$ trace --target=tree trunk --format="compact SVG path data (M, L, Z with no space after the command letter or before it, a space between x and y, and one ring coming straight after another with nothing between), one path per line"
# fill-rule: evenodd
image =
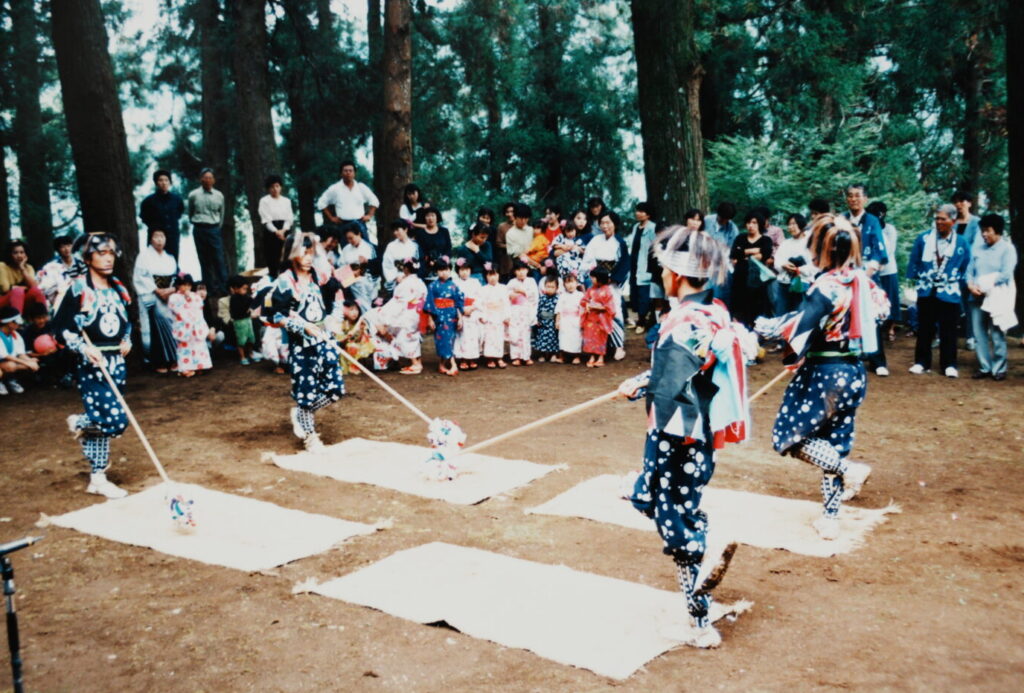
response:
M238 113L245 115L238 120L240 140L240 160L249 213L253 229L253 247L255 263L261 263L263 255L262 235L259 231L258 203L264 192L264 180L267 175L278 173L280 168L271 113L271 105L268 78L266 4L264 0L239 0L235 4L237 19L234 29L234 65Z
M981 110L983 101L982 96L983 78L976 32L972 37L968 52L959 79L964 99L964 135L963 146L965 170L961 187L974 195L980 192L982 157L982 123Z
M7 138L5 130L0 129L0 243L5 243L11 239L11 224L9 187L9 182L6 165L6 142Z
M121 106L108 47L108 39L99 0L51 0L52 36L61 85L64 112L74 163L84 228L88 232L105 230L119 239L122 255L118 269L118 277L131 288L132 271L138 251L138 232L132 179Z
M383 35L381 5L381 0L367 0L368 67L370 76L369 84L376 92L373 102L380 102L382 96L380 75L384 40ZM382 121L379 113L374 112L371 116L371 126L373 161L373 190L381 190L385 185L383 168L381 163L384 156ZM386 218L385 224L391 220Z
M381 203L378 213L378 247L384 247L389 236L388 223L397 217L402 201L403 187L412 180L411 80L412 49L411 34L411 0L385 0L384 40L383 44L383 114L381 127L382 139L381 160L374 166L382 169L381 182L376 191Z
M41 52L34 0L11 0L11 33L14 43L11 56L15 109L12 145L17 156L19 176L19 206L21 231L28 244L32 261L38 267L51 255L52 223L46 161L46 146L43 134L40 101L41 81L40 68Z
M688 208L708 209L708 203L701 131L699 97L702 71L694 38L695 0L631 0L632 18L637 66L638 101L644 150L645 177L648 199L657 205L660 216L670 221L679 222Z
M1005 6L1007 14L1005 24L1006 37L1007 105L1009 164L1009 210L1011 237L1017 249L1018 258L1024 258L1024 129L1019 124L1024 122L1024 47L1016 40L1024 34L1024 2L1007 2ZM1024 262L1018 261L1016 270L1017 304L1018 315L1024 323Z
M558 18L555 14L562 11L561 5L557 7L548 2L541 2L537 8L539 46L534 49L538 60L538 80L542 96L535 105L540 111L541 127L546 136L541 154L542 160L542 173L537 182L537 199L539 203L552 201L562 194L563 177L558 108L562 105L551 97L558 92L558 78L564 42L551 40L552 36L561 35L556 29Z
M218 188L224 196L225 204L222 240L229 274L234 274L238 268L238 259L235 229L235 188L230 161L230 148L228 130L231 111L225 85L225 69L227 55L224 49L226 33L220 14L220 0L198 0L198 25L200 41L202 107L202 153L203 165L214 170Z

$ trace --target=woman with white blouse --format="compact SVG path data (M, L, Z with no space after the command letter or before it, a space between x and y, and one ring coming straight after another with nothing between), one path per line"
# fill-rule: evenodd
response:
M282 195L282 180L280 176L272 175L266 178L265 185L268 194L260 199L258 209L261 224L263 231L263 262L268 268L271 276L277 276L283 259L282 254L284 240L294 225L294 217L291 200Z

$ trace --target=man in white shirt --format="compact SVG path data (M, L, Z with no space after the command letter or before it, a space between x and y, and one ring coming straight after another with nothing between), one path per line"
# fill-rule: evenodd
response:
M359 224L363 238L369 240L366 224L374 215L379 205L379 200L369 187L355 180L355 164L351 161L343 161L340 167L340 180L333 184L322 194L317 203L317 208L321 210L325 224L340 229L347 222L353 221Z
M64 235L54 239L53 246L56 253L54 258L43 266L37 274L37 282L46 299L51 310L55 310L56 303L58 298L71 282L70 273L74 265L72 250L74 239L73 235Z
M532 211L526 204L518 203L514 205L513 218L513 225L507 230L505 238L508 256L514 261L529 250L534 234L534 230L529 222Z
M265 186L268 194L260 199L258 209L264 236L263 245L263 262L268 268L270 276L277 276L283 260L282 253L285 239L291 230L294 223L294 216L291 200L282 195L282 178L276 174L266 177Z

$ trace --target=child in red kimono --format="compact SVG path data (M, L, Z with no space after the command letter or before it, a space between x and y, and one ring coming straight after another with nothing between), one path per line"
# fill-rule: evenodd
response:
M594 284L585 293L583 301L582 335L583 339L583 351L590 355L586 365L590 367L603 367L607 341L612 331L615 307L615 296L610 285L610 276L608 270L597 266L590 274Z

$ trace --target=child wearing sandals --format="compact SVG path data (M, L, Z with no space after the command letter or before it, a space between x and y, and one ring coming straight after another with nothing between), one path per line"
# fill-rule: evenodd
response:
M610 275L607 269L598 266L589 273L594 284L585 292L583 303L584 311L582 321L582 350L589 355L586 367L603 367L605 363L604 359L607 347L607 340L613 329L616 297L610 285Z
M558 296L555 311L555 324L558 335L558 347L563 356L552 356L552 361L557 363L568 362L577 365L581 363L580 354L582 350L582 333L581 320L583 309L584 294L580 289L579 281L575 274L567 274L563 280L564 292Z
M503 360L506 331L510 321L511 307L508 286L499 283L500 274L496 265L487 265L485 269L486 284L480 288L478 297L483 356L486 360L486 368L507 368L507 363Z
M531 329L536 322L539 295L537 283L529 274L530 269L528 265L520 260L516 260L513 265L514 277L508 281L508 288L511 310L508 329L509 350L512 366L533 365L531 347Z
M473 267L465 258L457 258L456 263L457 277L452 280L463 294L463 312L462 325L456 338L454 352L460 370L475 370L478 366L477 362L481 354L482 333L479 310L477 300L482 287L480 281L472 275Z
M451 267L446 255L435 260L434 267L437 273L437 279L429 285L423 308L423 312L429 315L430 326L433 331L436 351L441 361L439 368L440 373L450 376L458 375L459 370L456 364L454 353L455 342L462 319L464 298L462 293L451 279Z
M559 277L556 273L544 276L542 283L542 290L537 303L537 322L533 337L532 347L537 354L537 361L543 363L549 359L556 363L563 362L559 356L559 347L558 334L556 326L556 307L558 300Z

